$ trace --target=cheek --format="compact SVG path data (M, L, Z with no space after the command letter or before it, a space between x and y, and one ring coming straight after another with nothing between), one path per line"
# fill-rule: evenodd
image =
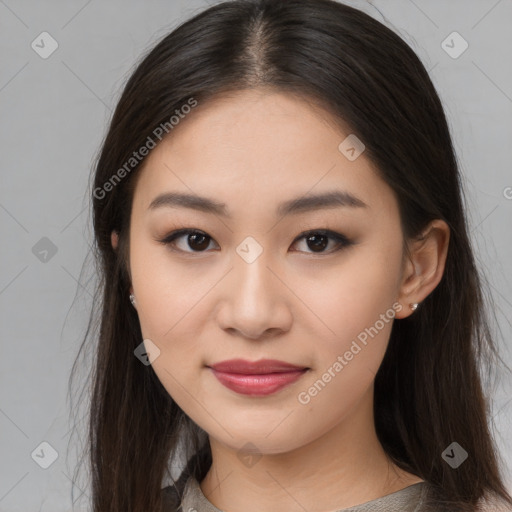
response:
M369 241L354 248L352 252L341 259L339 264L312 274L303 273L300 278L294 280L293 291L306 307L300 306L307 320L303 327L314 329L315 338L324 340L327 351L332 355L332 350L342 350L361 333L377 324L377 329L383 332L383 338L388 336L395 311L393 307L398 296L398 280L400 271L401 255L398 244L388 244ZM381 320L385 315L384 326Z
M323 296L319 295L317 305L323 305L319 310L323 321L328 326L318 329L314 351L315 364L311 373L303 382L296 396L296 402L303 418L310 429L326 431L343 420L369 391L385 354L396 311L390 298L389 287L383 286L361 286L361 282L380 276L380 271L375 274L367 273L362 280L357 279L358 275L339 275L339 281L330 283ZM329 295L332 300L326 300L325 295ZM316 297L310 296L313 304ZM327 335L319 336L320 331Z
M314 349L315 370L302 389L307 393L307 386L315 386L304 400L323 395L319 402L335 396L354 398L370 385L384 357L396 312L400 309L400 305L396 302L398 278L401 254L395 244L379 251L385 257L375 258L375 253L368 244L337 268L330 271L329 277L321 280L317 278L308 282L303 281L295 290L298 296L303 297L309 308L307 325L316 326L309 334L310 339L316 339ZM350 390L350 394L346 395L346 390Z
M132 282L139 304L138 313L143 335L150 338L155 337L165 344L173 339L183 328L186 323L188 329L195 324L199 328L198 321L194 322L190 319L200 314L208 292L222 276L218 270L213 271L204 265L181 264L164 249L146 243L146 248L141 244L131 252L131 260Z
M220 272L209 270L203 265L181 265L166 254L166 250L143 243L134 243L130 257L132 281L137 300L137 311L141 328L143 339L149 339L160 349L160 354L152 363L153 369L167 391L187 414L195 402L192 398L196 398L202 402L198 376L204 355L204 347L201 348L200 340L206 339L203 333L211 306L209 292L224 274L214 275Z

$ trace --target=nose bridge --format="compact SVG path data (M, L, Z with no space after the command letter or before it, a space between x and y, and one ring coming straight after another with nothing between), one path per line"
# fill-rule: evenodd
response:
M275 290L274 285L271 281L275 278L269 268L272 251L268 250L259 242L255 238L248 236L237 246L234 261L234 278L239 300L257 300L263 295L267 303L270 303L270 297Z
M283 332L290 328L292 320L291 311L278 301L284 298L278 288L282 285L270 269L273 265L273 251L267 250L253 238L247 237L236 249L236 254L233 255L233 264L229 279L222 294L223 298L217 319L221 328L225 330L236 331L246 338L255 339L261 339L273 332Z

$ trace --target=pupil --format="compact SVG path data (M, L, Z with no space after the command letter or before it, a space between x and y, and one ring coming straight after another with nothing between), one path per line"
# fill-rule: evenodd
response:
M325 235L310 235L307 239L308 244L314 240L314 239L318 239L320 238L323 240L320 242L313 243L313 247L309 248L313 250L316 248L323 249L327 246L328 242L328 237Z
M208 243L203 243L205 242L207 238L205 235L199 234L193 234L189 235L189 246L193 249L197 249L202 250L207 248L208 247ZM197 243L198 238L200 241L196 247L193 247L193 243Z

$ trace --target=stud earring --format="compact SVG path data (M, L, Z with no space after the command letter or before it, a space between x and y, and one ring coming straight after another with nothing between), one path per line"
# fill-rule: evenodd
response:
M416 310L419 304L417 303L412 303L408 305L410 306L410 308L414 311Z
M135 308L135 298L134 294L130 294L129 299L130 297L130 301Z

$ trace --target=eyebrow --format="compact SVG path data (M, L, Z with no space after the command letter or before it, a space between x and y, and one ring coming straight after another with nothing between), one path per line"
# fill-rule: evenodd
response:
M275 214L278 216L284 216L292 214L297 214L320 209L328 209L344 207L357 208L369 208L369 206L360 199L346 191L340 190L335 190L324 193L304 196L285 201L279 204ZM187 208L221 216L227 218L231 218L226 205L213 199L192 194L173 192L167 192L156 197L149 205L148 210L154 210L165 207L172 208Z

